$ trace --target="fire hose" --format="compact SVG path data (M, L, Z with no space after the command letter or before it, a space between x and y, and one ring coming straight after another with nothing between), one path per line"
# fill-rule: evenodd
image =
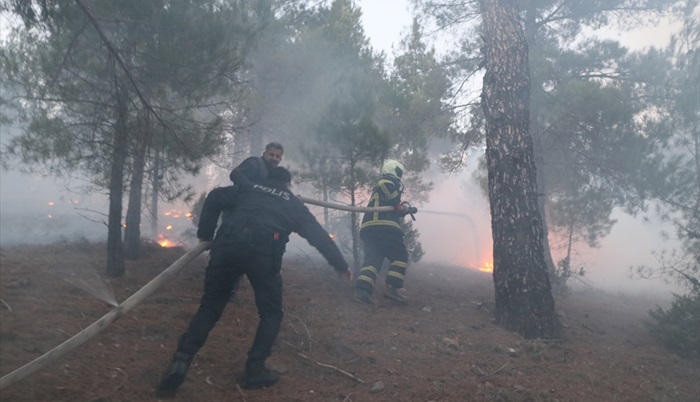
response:
M127 299L95 322L51 350L23 366L0 378L0 390L5 388L21 380L54 362L96 335L112 323L121 317L181 271L186 265L210 247L210 242L200 242L194 247ZM304 197L298 196L299 199L305 203L353 212L382 212L394 210L392 206L370 208L366 207L349 206L341 204L314 200Z
M297 195L297 199L298 198L305 203L320 206L341 210L352 212L385 212L394 210L394 207L390 206L378 207L365 207L351 206L342 204L323 201L316 200Z
M79 346L100 332L150 295L162 285L173 277L190 262L210 246L210 242L200 242L194 247L127 299L95 322L61 344L41 356L8 374L0 378L0 390L21 380L67 354L71 350Z

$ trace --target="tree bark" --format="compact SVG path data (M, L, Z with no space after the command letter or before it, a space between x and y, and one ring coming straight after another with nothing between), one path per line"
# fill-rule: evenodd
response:
M152 187L150 205L150 213L151 239L158 240L158 206L160 186L160 161L161 155L159 147L155 147L154 151L153 167L151 171L151 179Z
M562 329L556 313L544 256L542 219L538 209L536 179L532 140L529 133L529 116L530 82L527 45L519 17L517 0L482 0L481 5L484 33L484 54L486 66L482 92L482 106L486 119L488 183L492 223L496 320L499 325L519 333L527 339L539 338L552 339L560 337Z
M133 160L132 173L129 189L129 197L126 218L125 239L124 237L125 258L131 260L136 260L140 257L141 233L140 229L141 221L143 190L143 184L145 172L146 154L147 148L150 142L151 130L148 110L142 126L143 130L141 134L137 139Z
M126 150L127 144L126 121L127 111L126 100L123 95L116 76L114 78L115 83L116 103L116 117L114 137L114 145L112 162L110 174L109 195L108 231L107 246L107 275L111 277L118 277L123 275L125 270L124 263L124 256L122 238L122 208L123 186L124 169L127 152Z

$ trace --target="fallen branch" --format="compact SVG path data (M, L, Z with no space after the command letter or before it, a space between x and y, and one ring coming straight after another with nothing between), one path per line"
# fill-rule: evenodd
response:
M499 372L503 369L509 364L510 364L510 361L508 361L496 370L492 372L488 373L483 372L477 365L473 365L472 367L474 372L478 374L480 378L485 378L490 376Z
M356 376L350 373L335 366L330 365L318 362L313 360L309 357L302 353L298 351L298 349L286 341L282 341L286 344L293 348L299 356L321 367L333 369L334 370L349 377L354 380L360 383L366 383Z
M308 328L302 319L296 316L287 314L289 315L286 315L291 318L294 318L301 322L302 326L303 325L307 335L309 341L314 341L311 337L310 332ZM293 327L293 324L292 325Z
M246 402L246 395L242 388L241 388L239 384L236 384L236 387L238 391L241 396L243 402Z
M6 306L9 311L12 312L12 309L4 300L0 299L0 302L2 302L2 304Z
M181 269L205 250L209 248L210 242L201 242L144 286L123 302L101 318L89 326L50 351L10 373L0 378L0 390L7 387L52 363L93 337L119 318L155 291L163 284L175 276Z

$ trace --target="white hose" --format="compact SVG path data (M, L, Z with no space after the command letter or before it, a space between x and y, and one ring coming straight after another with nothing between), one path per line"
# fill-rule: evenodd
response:
M302 202L319 206L328 207L333 209L337 209L352 212L385 212L394 210L394 207L390 206L376 207L365 207L351 206L335 203L320 201L312 199L297 195L297 196Z
M10 373L0 378L0 390L5 388L21 380L55 361L93 337L119 318L155 291L163 284L172 278L185 266L204 251L209 248L210 242L200 242L194 247L148 283L127 299L101 318L83 330L48 352Z

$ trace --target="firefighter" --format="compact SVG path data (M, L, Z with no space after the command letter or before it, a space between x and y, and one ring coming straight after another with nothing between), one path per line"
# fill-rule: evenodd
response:
M359 233L364 245L364 261L355 284L355 298L359 301L371 304L374 286L385 258L390 262L385 282L384 296L404 304L408 299L403 293L403 285L407 267L408 255L399 221L407 214L415 214L418 210L405 202L401 202L402 188L401 178L405 170L402 164L395 160L387 160L382 167L382 176L377 182L372 192L368 207L392 206L393 210L385 212L365 212Z
M157 390L158 396L172 396L184 380L192 360L197 352L204 344L211 330L222 315L234 282L244 274L248 277L254 291L259 320L256 334L246 362L242 388L255 389L270 386L278 381L280 375L265 368L265 361L270 354L272 346L278 334L283 315L282 306L282 279L280 273L282 257L289 234L294 231L304 238L321 253L342 278L351 281L352 275L339 249L308 209L288 188L291 178L290 172L281 167L275 167L269 170L267 179L250 187L233 186L215 189L207 196L203 208L197 234L201 242L213 239L219 215L224 211L221 224L211 245L210 258L205 274L204 291L198 311L192 318L187 329L180 338L171 363L160 381Z
M261 157L250 157L246 159L231 171L229 177L233 184L240 186L251 186L262 181L267 178L268 171L274 167L279 165L283 157L284 149L280 143L275 142L271 142L266 145L265 150ZM233 303L239 304L237 293L240 287L240 278L234 284L229 301Z

